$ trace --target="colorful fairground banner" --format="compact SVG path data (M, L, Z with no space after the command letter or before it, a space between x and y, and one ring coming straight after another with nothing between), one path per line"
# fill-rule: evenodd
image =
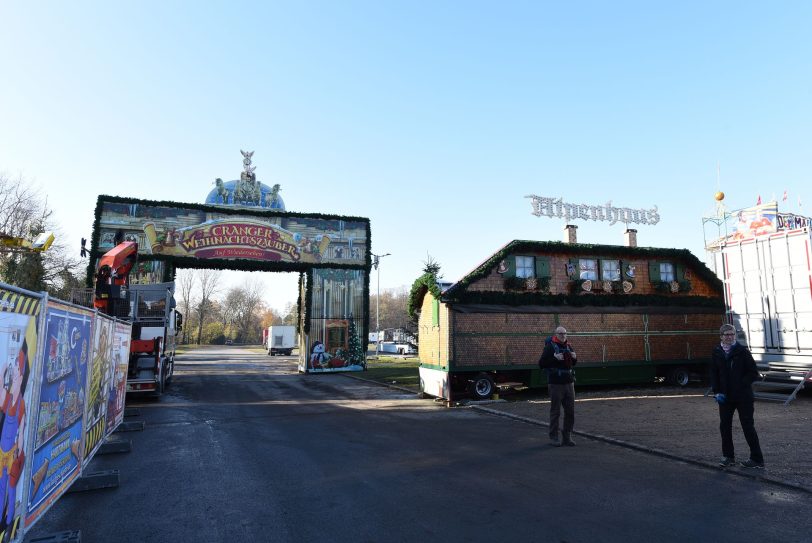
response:
M126 365L129 357L124 358L124 373L120 374L121 352L116 347L123 339L116 333L122 328L126 329L127 337L124 342L129 348L131 325L120 323L111 317L98 313L95 319L93 331L92 353L88 365L88 377L85 406L84 463L87 464L101 445L105 436L116 427L108 424L109 402L114 380L119 380L126 388ZM114 400L123 402L123 398Z
M69 487L80 475L83 457L83 419L86 394L88 361L91 353L93 311L55 301L49 301L45 315L43 355L40 364L40 379L35 385L39 388L38 403L31 425L35 430L35 439L32 454L26 521L26 526L34 523Z
M123 419L124 403L131 325L83 307L48 298L44 293L33 293L0 283L0 370L3 379L0 388L0 470L3 474L0 478L0 542L18 543L24 539L26 533L76 480L101 443Z
M23 510L25 483L29 478L26 460L30 453L29 427L32 416L35 384L33 378L37 356L39 317L41 299L32 293L26 293L8 286L0 285L0 364L3 378L0 390L1 423L0 452L3 458L0 482L0 498L2 505L0 520L0 541L21 541L23 536L21 523Z
M788 213L779 213L777 202L773 201L737 211L731 212L730 216L735 220L734 231L727 238L728 243L752 238L758 236L788 230L792 230L809 226L812 221L809 217Z
M129 359L130 343L132 332L132 324L116 321L113 334L111 374L108 384L106 424L106 434L110 434L123 422L126 390L126 383Z
M777 223L778 207L777 202L774 201L740 210L735 213L736 224L734 233L729 238L729 240L739 240L776 232L777 228Z
M241 259L288 263L366 265L368 221L278 212L253 212L249 210L221 209L211 206L172 205L163 203L134 200L128 201L102 195L99 199L99 233L98 250L102 252L114 246L118 235L125 240L139 242L139 254L202 259Z

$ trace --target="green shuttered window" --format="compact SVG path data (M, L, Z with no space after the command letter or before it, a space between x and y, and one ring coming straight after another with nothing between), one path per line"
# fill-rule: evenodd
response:
M551 276L550 271L550 262L549 257L543 256L536 256L514 255L505 259L506 271L501 274L505 278L517 277L522 278L546 278Z

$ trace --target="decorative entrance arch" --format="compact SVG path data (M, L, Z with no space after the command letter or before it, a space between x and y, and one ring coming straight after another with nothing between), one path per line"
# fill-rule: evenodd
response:
M137 241L139 248L139 265L130 278L132 283L151 283L174 280L176 269L181 267L300 273L299 290L299 370L305 372L357 371L365 368L366 339L368 334L369 273L371 269L370 246L370 222L368 218L310 213L299 213L254 208L155 201L100 195L97 201L87 277L93 277L97 260L121 240Z

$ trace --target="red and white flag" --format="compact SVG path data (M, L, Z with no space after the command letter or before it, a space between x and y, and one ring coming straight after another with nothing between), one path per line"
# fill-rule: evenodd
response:
M788 197L788 196L786 189L783 194L783 196L782 201L787 201Z
M762 203L761 197L759 194L756 205L761 205Z

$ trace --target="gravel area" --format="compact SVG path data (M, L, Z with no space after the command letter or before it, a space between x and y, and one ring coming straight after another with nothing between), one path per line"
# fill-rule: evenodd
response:
M576 435L616 442L620 445L714 467L722 456L717 405L711 397L705 397L703 388L680 389L669 387L639 388L626 387L616 389L576 390ZM812 455L810 449L812 430L812 394L805 394L786 406L776 402L756 401L755 422L765 459L766 469L753 470L737 467L728 470L747 476L753 476L812 492ZM522 394L510 396L510 401L470 402L472 407L495 414L517 418L533 423L547 425L549 421L549 401L545 395L536 393L528 399ZM734 417L734 442L738 461L749 458L749 450L742 434L738 419ZM589 439L581 439L579 445L588 446ZM546 426L542 435L546 436Z

